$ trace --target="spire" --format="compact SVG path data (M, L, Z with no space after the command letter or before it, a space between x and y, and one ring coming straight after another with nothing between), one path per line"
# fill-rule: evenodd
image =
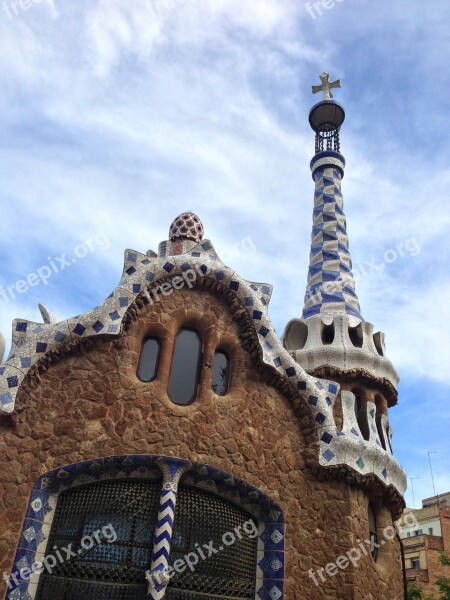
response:
M345 159L340 153L339 130L346 116L343 107L331 98L330 88L340 88L340 80L329 83L327 72L320 75L322 86L313 86L313 94L322 90L325 99L312 107L309 116L309 122L316 134L315 143L315 154L310 165L315 186L312 237L311 242L310 262L303 314L304 319L320 314L335 316L344 314L362 321L359 303L355 289L343 204L343 197L341 191L341 181L344 175Z
M341 181L344 174L345 160L340 151L339 132L345 118L344 108L331 98L330 90L340 87L340 81L330 82L328 74L321 75L322 86L314 86L313 92L323 91L325 98L311 109L309 116L310 125L315 132L315 154L310 164L315 187L312 238L307 286L302 318L291 319L286 326L283 336L283 345L309 374L330 379L346 386L354 385L365 390L364 401L372 401L375 388L387 406L393 406L397 401L398 375L392 363L386 356L383 332L374 332L374 326L362 318L353 278L341 189ZM377 409L377 416L383 409L379 405ZM370 387L365 385L370 380Z

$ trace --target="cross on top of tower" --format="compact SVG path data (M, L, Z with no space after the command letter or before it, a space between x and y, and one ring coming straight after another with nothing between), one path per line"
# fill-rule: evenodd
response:
M312 86L312 93L314 94L321 91L323 92L323 100L329 100L334 97L331 92L331 88L341 88L341 83L339 79L333 82L329 82L329 74L325 72L319 76L323 84L319 85Z

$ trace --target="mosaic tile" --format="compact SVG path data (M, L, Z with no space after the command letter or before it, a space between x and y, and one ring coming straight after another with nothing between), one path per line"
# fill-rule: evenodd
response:
M31 494L30 501L26 513L26 518L38 521L39 522L44 522L46 514L50 513L52 509L49 503L50 491L48 490L41 490L33 489Z
M284 582L280 579L257 579L257 586L255 598L259 600L279 600L283 597L284 589Z
M284 552L272 551L258 551L257 562L257 579L283 579L284 575Z
M349 254L342 195L340 191L342 175L341 171L326 168L327 177L323 178L321 169L317 170L312 162L312 168L314 173L315 187L315 207L313 215L310 262L303 318L308 318L323 311L327 304L332 303L334 313L341 312L348 315L347 306L353 314L361 319L359 303L354 288L354 281L351 272L351 259Z
M268 523L259 525L263 528L260 533L258 541L258 550L282 550L284 547L284 523Z
M19 539L19 548L31 551L36 552L41 545L45 542L47 538L44 532L45 531L43 523L30 519L25 519L21 535Z
M161 471L156 464L151 464L148 457L134 456L130 456L126 457L112 457L104 459L103 464L104 477L108 479L123 478L143 478L157 480L161 479L162 475Z

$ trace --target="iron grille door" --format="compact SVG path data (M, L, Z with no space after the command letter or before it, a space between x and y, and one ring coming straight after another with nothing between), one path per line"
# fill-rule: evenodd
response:
M161 481L123 480L94 483L62 492L59 496L47 550L46 556L67 557L66 548L71 548L77 555L57 564L51 571L44 571L40 578L36 600L147 600L147 584L144 572L150 567L154 532L160 502ZM96 541L90 550L83 548L82 542L86 535ZM99 533L100 544L93 534L98 531L105 533ZM109 525L113 527L114 535L104 527ZM116 541L110 541L116 536Z
M193 570L187 568L181 573L175 572L171 579L165 595L166 600L187 600L246 599L255 597L257 545L257 525L248 513L221 497L202 490L181 484L178 492L170 557L170 564L174 566L175 561L194 551L199 559ZM235 535L235 543L228 545L224 544L223 537L227 532ZM253 531L248 525L252 524L254 536L250 537L241 527L247 522L247 532ZM235 533L240 526L241 540ZM227 541L231 541L231 536L227 536ZM199 548L205 557L200 556ZM212 546L217 551L212 553Z

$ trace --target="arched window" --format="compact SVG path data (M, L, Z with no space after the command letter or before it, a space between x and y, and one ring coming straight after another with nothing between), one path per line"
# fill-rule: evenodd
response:
M178 492L170 557L171 566L190 553L198 559L193 570L187 568L175 573L171 580L165 596L169 600L197 599L196 593L204 595L210 600L223 597L237 599L255 598L255 575L257 552L258 525L246 511L215 494L185 485L181 483Z
M141 381L148 382L152 381L156 378L158 367L161 347L161 343L159 339L154 337L148 337L143 341L141 352L138 369L138 376Z
M53 567L41 575L36 600L80 598L87 600L145 600L147 596L145 573L151 561L153 545L153 538L160 502L161 481L110 481L95 483L63 491L59 495L46 556L47 564ZM73 555L68 555L67 549L73 550Z
M181 329L175 339L174 350L168 390L169 396L174 403L181 405L187 405L195 400L199 375L201 352L201 340L199 335L196 331L189 329Z
M226 394L228 390L229 374L229 360L227 354L221 350L217 350L214 359L212 375L212 389L217 395L222 396Z
M378 555L378 541L377 528L376 515L372 504L369 501L368 508L368 517L369 537L371 544L371 553L372 557L376 562Z
M30 597L43 600L148 600L150 586L160 594L163 585L167 600L219 600L225 598L240 600L266 597L269 588L271 597L282 600L284 575L284 521L281 509L265 494L245 481L207 465L170 457L133 455L94 459L60 468L41 476L33 488L27 513L34 517L25 519L18 548L13 563L18 570L10 580L8 598ZM160 578L161 568L167 568L168 578Z

